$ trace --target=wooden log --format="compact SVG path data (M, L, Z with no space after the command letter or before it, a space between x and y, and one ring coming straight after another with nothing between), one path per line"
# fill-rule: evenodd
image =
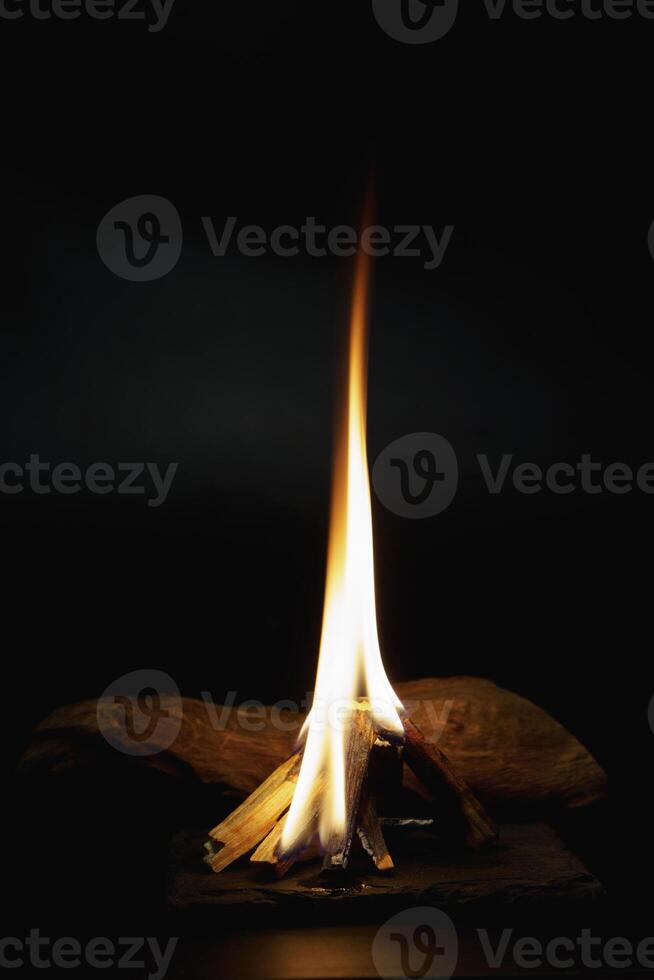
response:
M323 862L323 871L344 870L347 866L351 846L357 823L362 788L375 738L375 731L369 703L363 698L353 704L346 721L345 744L345 792L346 814L344 827L334 831L326 844Z
M419 728L409 719L404 720L405 735L404 757L407 763L431 793L438 808L437 814L444 823L450 823L453 829L462 831L469 846L478 848L497 839L497 828L467 784L436 744L427 740Z
M210 840L205 846L208 852L205 860L214 872L219 872L252 849L272 830L281 815L290 805L299 772L301 753L296 753L272 773L246 800L223 821L209 832Z
M507 815L549 816L554 808L578 809L606 798L606 776L591 754L558 722L533 703L482 678L455 676L402 682L394 686L410 717L428 738L437 738L439 746L478 797ZM227 795L244 798L261 784L271 771L291 756L305 716L302 712L267 709L259 731L242 725L238 707L224 707L212 701L161 695L161 708L167 715L140 746L142 756L122 756L107 745L97 719L111 726L114 742L122 738L127 752L133 747L123 707L106 699L85 701L58 709L40 723L22 757L19 771L24 778L75 776L84 781L87 772L104 772L117 793L121 791L120 770L134 765L155 768L170 778L172 794L180 783L202 783ZM405 771L405 785L414 792L421 792L421 784L412 772ZM410 815L400 800L390 801L386 812Z
M385 871L393 868L394 864L385 842L380 821L378 817L374 798L371 793L369 787L366 782L362 791L357 829L358 836L365 851L369 854L378 870Z

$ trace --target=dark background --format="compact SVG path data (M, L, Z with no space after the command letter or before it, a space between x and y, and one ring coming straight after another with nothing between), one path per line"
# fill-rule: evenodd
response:
M463 9L450 35L427 47L398 45L379 30L367 3L222 5L178 0L165 31L152 36L140 23L0 21L0 75L4 97L1 249L0 460L24 462L32 451L51 463L142 460L181 464L166 504L151 510L140 497L0 495L3 560L4 736L8 780L31 727L59 704L94 697L124 672L151 666L170 672L185 695L271 699L302 697L313 682L322 600L338 334L347 313L351 267L343 259L212 257L199 216L275 227L315 216L326 225L356 222L371 161L377 172L380 222L456 226L443 266L430 273L415 258L377 260L371 336L369 433L370 461L392 440L410 431L436 431L454 444L463 474L452 507L433 520L403 521L374 501L380 634L391 679L454 673L484 675L536 701L570 728L610 772L614 812L594 857L625 902L648 880L648 777L654 744L647 717L651 684L651 519L654 498L636 491L624 496L488 494L473 464L476 452L547 464L581 457L638 466L654 459L651 411L652 262L646 236L654 216L647 88L652 22L489 20L481 8ZM51 834L37 801L18 789L7 812L15 908L41 922L65 909L105 914L109 901L89 869L62 875L100 826L122 898L112 912L147 909L136 895L151 883L135 842L148 818L90 782L86 798L48 800ZM101 263L95 245L96 226L111 206L140 193L170 198L182 216L185 240L181 262L166 278L141 285L120 280ZM112 820L121 822L117 843L103 834Z

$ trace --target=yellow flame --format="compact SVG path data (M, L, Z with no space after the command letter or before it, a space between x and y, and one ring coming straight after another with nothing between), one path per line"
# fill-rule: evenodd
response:
M400 735L404 731L398 712L402 707L384 671L378 639L374 579L374 556L371 506L366 443L367 383L367 334L370 261L363 253L358 256L350 325L347 388L343 421L338 430L334 469L323 622L313 706L303 730L305 745L300 773L282 837L281 848L287 853L300 847L307 841L311 790L320 774L325 773L326 785L318 829L322 844L345 827L344 722L353 697L364 696L370 700L374 721L380 729Z

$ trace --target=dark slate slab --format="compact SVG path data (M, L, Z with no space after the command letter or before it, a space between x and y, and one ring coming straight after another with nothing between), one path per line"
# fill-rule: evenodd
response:
M491 907L496 908L549 906L560 910L597 902L603 893L602 886L548 825L537 823L502 825L499 842L482 853L458 850L427 831L385 831L396 868L384 875L375 871L362 851L352 859L349 877L332 888L321 879L319 861L297 865L279 882L244 858L220 874L214 874L203 861L204 830L184 830L172 840L168 881L168 902L173 908L191 913L214 909L216 913L242 910L252 917L262 911L266 917L276 910L315 910L320 914L337 912L337 918L363 913L372 916L384 915L411 905L432 905L452 909Z

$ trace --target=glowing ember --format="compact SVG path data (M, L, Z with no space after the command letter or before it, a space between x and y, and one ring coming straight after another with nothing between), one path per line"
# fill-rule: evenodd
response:
M367 336L370 259L361 252L357 261L350 329L347 390L342 420L338 427L334 469L324 611L314 702L302 733L305 744L300 773L281 839L281 850L286 854L301 849L317 830L324 847L332 834L342 832L346 821L344 735L353 699L360 696L368 698L376 728L401 736L404 730L398 712L403 708L384 672L378 638L374 582L374 554L366 437L367 367ZM317 780L324 780L324 795L317 829L312 824L308 810Z

